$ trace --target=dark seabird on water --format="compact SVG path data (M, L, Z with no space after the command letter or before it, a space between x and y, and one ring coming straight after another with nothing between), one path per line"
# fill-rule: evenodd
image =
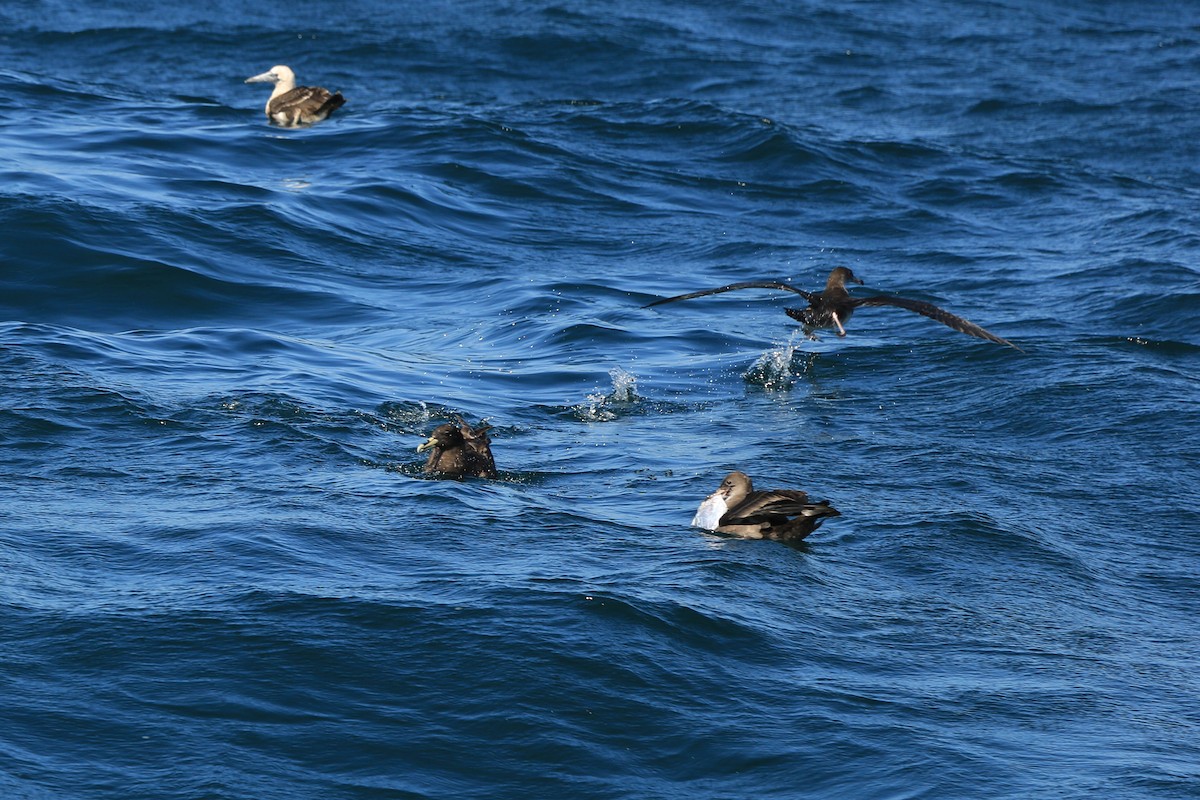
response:
M750 478L739 470L728 474L718 489L701 503L691 523L693 526L745 538L796 542L802 540L819 527L826 517L841 516L827 501L809 502L807 494L798 490L780 490L754 491Z
M466 477L495 478L497 474L494 460L490 447L490 439L487 432L492 426L485 424L473 429L459 417L457 425L448 423L439 426L433 430L428 440L417 447L417 453L430 450L424 469L425 474L456 479Z
M736 290L756 288L784 290L798 294L810 302L807 308L786 308L786 314L802 323L810 337L815 329L836 328L839 336L845 336L844 326L859 307L890 306L906 309L928 317L962 333L1018 349L1016 345L963 318L946 311L928 302L887 295L858 298L850 295L846 288L847 283L864 284L848 267L837 267L831 273L823 291L815 293L797 288L781 281L752 281L736 283L713 289L703 290L663 299L647 304L647 307Z
M296 86L294 72L288 66L278 65L267 72L246 79L245 83L267 82L276 84L264 109L269 121L283 127L293 127L312 124L324 120L345 103L344 97L339 93L331 94L328 90L318 87Z

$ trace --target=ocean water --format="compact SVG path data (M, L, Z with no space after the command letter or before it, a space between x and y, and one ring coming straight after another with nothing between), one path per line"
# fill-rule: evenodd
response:
M519 798L1200 798L1200 119L1200 7L1168 3L898 2L300 2L284 5L12 0L0 7L0 757L0 797L17 800ZM814 290L839 263L867 279L855 294L892 293L932 301L1017 343L1024 352L982 342L900 309L864 308L839 336L808 340L783 312L797 297L758 289L644 309L655 298L746 280L781 279ZM734 468L766 487L802 488L842 511L801 545L731 539L687 527L698 503ZM428 480L415 449L433 427L458 415L491 422L499 480ZM280 63L349 100L331 120L308 129L272 129L262 114L268 88L241 81Z

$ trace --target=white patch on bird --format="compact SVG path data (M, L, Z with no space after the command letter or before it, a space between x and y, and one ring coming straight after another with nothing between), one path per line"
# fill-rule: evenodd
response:
M691 523L692 527L698 527L710 530L716 530L719 526L720 520L727 510L727 505L724 497L718 492L707 497L700 505Z

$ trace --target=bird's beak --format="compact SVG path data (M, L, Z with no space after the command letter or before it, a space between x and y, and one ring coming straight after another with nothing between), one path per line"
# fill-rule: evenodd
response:
M856 276L854 276L853 280L852 278L854 284L860 285L864 285L864 280Z
M417 447L416 452L420 453L425 450L435 447L439 444L438 440L434 437L431 436L428 440Z
M243 82L248 84L258 82L273 82L279 80L273 72L269 71L264 73L248 78Z

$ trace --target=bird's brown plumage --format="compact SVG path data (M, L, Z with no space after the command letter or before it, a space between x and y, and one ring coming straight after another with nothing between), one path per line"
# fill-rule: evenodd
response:
M433 430L428 440L417 447L417 452L430 451L423 472L439 477L456 478L470 477L495 478L497 474L488 434L492 426L484 424L475 429L458 417L457 425L448 423L439 426Z
M270 99L265 113L271 121L285 127L309 124L324 120L334 111L345 103L344 97L339 93L332 93L321 87L299 86L286 93Z
M798 490L778 489L762 491L754 491L751 479L744 473L735 471L728 474L719 488L703 502L694 524L698 524L704 509L710 503L724 503L725 509L713 529L717 532L747 538L787 541L801 541L813 532L827 518L841 515L826 501L810 502L806 493Z
M295 74L288 66L277 65L269 71L246 79L246 83L267 82L275 85L264 110L269 121L282 127L294 127L302 125L310 125L325 119L345 103L345 98L339 93L332 93L322 87L295 86Z
M786 308L786 314L802 323L807 331L826 328L837 328L839 337L845 335L844 327L856 309L863 307L891 306L915 312L932 319L962 333L1018 349L1016 345L967 320L928 302L895 296L883 295L862 298L852 297L846 289L846 283L864 283L848 267L837 267L831 272L823 291L816 293L800 289L781 281L750 281L731 284L718 288L698 291L654 301L647 306L653 306L736 290L753 288L774 289L792 292L805 298L809 304L806 308Z

